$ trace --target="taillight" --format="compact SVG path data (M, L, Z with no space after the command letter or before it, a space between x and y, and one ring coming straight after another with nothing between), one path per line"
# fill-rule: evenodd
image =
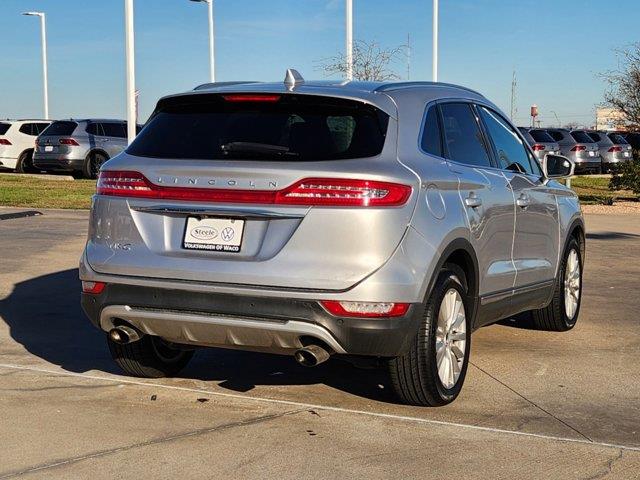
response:
M572 151L577 151L575 152L584 151L586 150L586 146L582 145L575 145L571 150Z
M102 282L82 281L82 289L83 293L99 295L103 291L106 285Z
M532 148L533 148L534 151L541 151L545 150L545 146L541 144L534 144Z
M405 204L411 193L411 187L394 183L364 180L311 178L303 180L282 191L278 192L276 203L303 205L348 206L397 206Z
M318 178L304 179L287 188L277 191L253 190L241 190L181 187L158 185L153 184L139 172L127 171L102 171L97 182L97 194L104 195L151 198L174 200L199 201L217 203L245 203L322 206L385 207L404 205L409 198L412 190L410 186L380 181Z
M228 102L265 102L272 103L276 102L280 100L280 95L250 94L232 94L228 95L223 95L224 100Z
M622 151L622 147L618 146L613 146L607 150L609 151L607 152L620 152Z
M371 318L378 317L394 317L401 316L407 313L410 304L406 303L382 302L364 302L342 301L326 301L319 302L329 313L335 316L348 317L367 317Z
M75 140L72 138L62 138L58 140L61 145L79 146L79 143Z
M0 145L12 145L12 144L8 139L0 138Z

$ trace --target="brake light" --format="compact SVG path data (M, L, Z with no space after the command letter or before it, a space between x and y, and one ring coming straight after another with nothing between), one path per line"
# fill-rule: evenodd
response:
M280 100L280 95L251 94L233 94L231 95L223 95L224 100L228 102L268 102L272 103Z
M105 289L106 284L102 282L82 281L82 289L83 293L94 294L100 294Z
M610 148L609 147L608 152L620 152L622 151L622 147L618 146L614 146Z
M584 151L586 150L586 146L582 145L575 145L571 150L572 151L577 151L575 152Z
M60 144L63 145L79 146L79 143L75 140L71 138L62 138L58 140Z
M545 150L545 146L541 144L534 144L532 148L533 148L534 151L541 151Z
M348 317L367 317L371 318L382 317L395 317L404 315L408 311L410 304L406 303L382 302L363 302L341 301L330 301L327 300L319 302L329 313L335 316Z
M129 171L102 171L97 182L97 194L104 195L149 198L172 200L199 201L217 203L244 203L317 206L388 207L404 205L413 191L410 186L387 182L364 180L313 178L302 180L285 189L276 191L256 190L235 190L227 189L166 186L153 184L139 172Z
M0 145L12 145L12 144L9 140L2 138L0 138Z

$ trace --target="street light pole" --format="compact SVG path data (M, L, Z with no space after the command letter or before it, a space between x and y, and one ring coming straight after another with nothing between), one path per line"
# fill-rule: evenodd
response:
M438 81L438 42L439 12L439 0L433 0L433 21L432 36L433 34L432 69L433 81L436 82Z
M135 71L134 25L134 17L133 0L125 0L125 45L126 67L126 87L127 109L127 136L129 145L136 136L136 116Z
M48 85L48 77L47 54L46 25L46 17L44 12L35 12L24 12L23 15L30 16L36 16L40 17L41 25L42 58L43 70L43 86L44 108L44 119L49 119Z
M191 0L192 2L201 3L206 3L208 7L208 17L209 39L209 46L210 68L210 80L213 84L215 81L215 42L214 21L213 0Z
M346 35L345 39L346 77L349 81L353 80L353 0L346 0Z

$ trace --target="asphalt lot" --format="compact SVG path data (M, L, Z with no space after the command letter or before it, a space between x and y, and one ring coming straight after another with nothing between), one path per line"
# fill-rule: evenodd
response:
M313 370L299 367L291 358L211 349L199 351L181 378L153 381L123 377L111 361L102 334L91 326L80 311L77 266L86 231L86 212L42 211L42 216L0 219L0 479L9 478L299 478L550 478L640 478L640 251L640 215L589 215L584 297L579 323L573 331L562 334L533 331L510 324L487 327L473 335L471 364L462 394L454 404L436 410L395 404L384 371L361 370L334 359ZM0 208L0 218L19 210Z

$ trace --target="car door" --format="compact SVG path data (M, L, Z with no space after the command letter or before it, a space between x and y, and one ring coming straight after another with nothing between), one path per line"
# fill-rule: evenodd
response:
M545 298L548 292L549 282L553 281L558 260L559 244L559 230L558 209L554 192L546 184L541 168L521 137L502 115L486 106L479 106L478 110L484 124L497 160L511 186L516 204L515 236L513 247L513 259L516 270L514 286L515 293L525 293L532 298L537 290L540 296Z
M515 269L512 259L512 248L515 222L514 197L502 172L493 165L486 140L482 132L476 112L470 103L462 102L452 102L439 104L443 129L445 154L449 161L450 168L458 177L460 199L466 212L470 231L470 241L475 250L479 266L479 291L481 306L492 312L487 315L486 321L494 320L502 314L509 299L515 278ZM489 309L485 308L489 304L494 304ZM479 323L484 323L483 318L479 318Z

